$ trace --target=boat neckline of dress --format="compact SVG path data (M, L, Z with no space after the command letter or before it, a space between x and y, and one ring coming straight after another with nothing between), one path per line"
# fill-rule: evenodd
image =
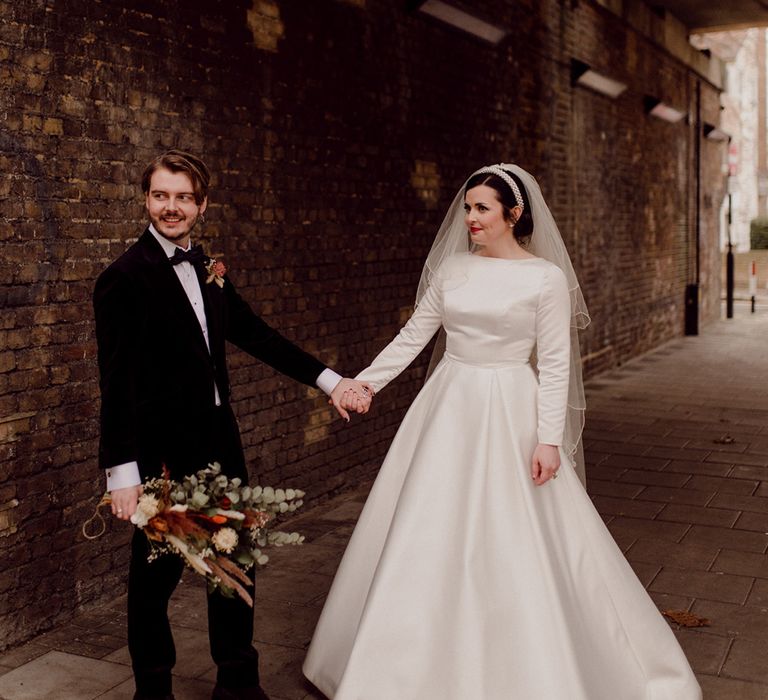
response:
M486 256L469 252L466 254L474 258L494 261L505 262L519 262L535 260L541 260L544 259L537 256L526 257L524 258L503 258L490 256Z

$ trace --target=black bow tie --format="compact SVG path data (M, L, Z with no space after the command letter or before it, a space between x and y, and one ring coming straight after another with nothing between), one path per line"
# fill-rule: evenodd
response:
M194 265L194 264L205 260L206 258L201 245L195 245L189 251L185 251L177 247L173 256L169 259L172 265L176 265L182 262L188 262Z

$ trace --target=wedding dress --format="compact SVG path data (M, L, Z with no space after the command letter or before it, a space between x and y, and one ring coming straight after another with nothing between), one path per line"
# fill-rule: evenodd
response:
M537 487L530 476L531 457L538 442L561 444L568 383L570 305L565 277L558 266L539 258L509 260L462 253L447 259L408 324L359 377L379 391L414 359L442 323L446 333L446 353L411 406L387 454L336 575L304 665L305 676L333 700L701 700L701 690L673 634L623 556L593 506L564 451L558 478ZM537 346L538 378L528 359Z

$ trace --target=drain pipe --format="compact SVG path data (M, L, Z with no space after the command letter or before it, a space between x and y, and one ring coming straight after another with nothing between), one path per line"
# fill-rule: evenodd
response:
M727 220L728 246L726 261L726 317L730 319L734 317L734 258L731 234L732 214L732 195L730 191L730 181L729 179L728 208Z
M695 261L694 282L687 284L685 294L685 335L698 335L699 317L700 253L701 185L701 144L702 134L701 111L701 82L697 79L696 86L695 144L694 156L695 160Z

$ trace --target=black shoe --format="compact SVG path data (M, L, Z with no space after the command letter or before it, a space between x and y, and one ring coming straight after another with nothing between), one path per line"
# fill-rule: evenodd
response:
M217 685L214 689L210 700L270 700L265 691L259 686L255 686L236 688L228 688Z

